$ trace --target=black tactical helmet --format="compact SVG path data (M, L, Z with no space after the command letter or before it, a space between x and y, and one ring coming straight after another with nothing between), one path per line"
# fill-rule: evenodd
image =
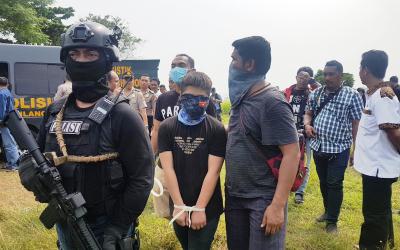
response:
M75 48L89 47L90 48L96 48L103 51L106 57L107 62L110 63L119 61L119 56L118 41L122 34L121 30L117 26L111 32L108 28L101 24L89 21L85 21L72 25L68 28L66 32L61 35L61 45L60 60L65 63L66 58L70 49Z

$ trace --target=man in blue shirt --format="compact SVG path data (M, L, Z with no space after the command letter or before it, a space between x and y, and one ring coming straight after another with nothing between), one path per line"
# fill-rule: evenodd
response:
M1 125L2 122L10 111L13 110L14 100L8 88L8 79L5 77L0 77L0 131L3 145L7 161L6 165L6 169L11 170L17 170L17 163L19 156L17 146L14 139L10 133L7 127Z
M336 61L330 61L326 63L324 70L324 77L326 85L317 89L310 94L304 119L304 125L308 137L311 138L310 145L314 153L314 159L320 183L320 189L322 194L325 213L316 220L319 222L326 222L326 230L329 234L337 232L337 223L343 198L343 186L344 174L349 160L351 144L355 141L359 122L361 115L363 105L360 95L350 87L344 86L342 82L343 68L342 64Z

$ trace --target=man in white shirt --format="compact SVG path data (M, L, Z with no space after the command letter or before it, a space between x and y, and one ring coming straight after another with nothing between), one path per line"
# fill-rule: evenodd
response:
M364 223L362 224L359 245L360 249L385 249L387 244L390 248L394 248L394 239L391 204L392 185L400 175L400 108L398 99L389 85L381 82L385 75L388 64L388 56L384 51L374 50L363 53L359 73L362 83L368 87L366 99L366 104L359 125L357 136L354 161L356 170L362 174L363 188L363 209Z

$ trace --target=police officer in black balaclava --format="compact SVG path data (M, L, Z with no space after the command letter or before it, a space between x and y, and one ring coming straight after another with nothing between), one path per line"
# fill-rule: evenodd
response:
M153 162L154 157L151 148L150 143L141 119L125 102L114 103L106 97L108 90L106 79L106 74L112 69L112 63L119 60L117 46L119 33L108 30L105 26L92 22L83 22L71 26L62 37L62 47L60 57L72 82L73 93L68 97L57 101L50 105L45 115L38 137L39 145L44 152L54 152L65 161L58 166L64 186L68 193L81 192L86 200L86 220L104 249L118 249L122 238L130 237L133 231L133 224L145 207L153 182L154 169ZM75 249L70 227L63 223L57 223L57 232L60 245L62 250Z

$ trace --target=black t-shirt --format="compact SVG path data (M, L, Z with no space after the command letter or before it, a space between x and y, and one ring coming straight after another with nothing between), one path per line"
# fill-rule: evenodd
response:
M393 89L395 93L399 100L400 102L400 85L397 84Z
M217 93L214 94L216 95L212 94L211 97L212 97L216 100L221 101L222 101L222 100L221 96ZM221 103L217 102L215 102L214 105L216 109L216 111L221 111Z
M180 94L175 91L168 91L168 92L161 94L158 98L156 102L155 116L154 118L159 121L161 122L170 117L177 116L180 109L178 102L180 95ZM213 105L208 105L206 112L210 115L214 117L216 117L216 113L215 108Z
M301 129L303 127L304 123L304 118L305 110L307 103L309 92L308 90L302 90L300 91L293 88L292 93L290 97L289 102L292 107L295 120L296 126L297 129Z
M221 157L225 157L226 137L226 133L223 125L219 121L212 117L207 115L206 119L198 125L192 126L187 126L178 121L177 116L168 119L161 123L159 130L158 143L160 152L171 151L173 155L173 163L181 195L185 205L190 206L196 205L205 177L208 171L208 159L209 155ZM223 211L222 197L221 193L220 180L218 180L217 185L211 198L206 208L206 215L208 220L212 219L220 215Z

